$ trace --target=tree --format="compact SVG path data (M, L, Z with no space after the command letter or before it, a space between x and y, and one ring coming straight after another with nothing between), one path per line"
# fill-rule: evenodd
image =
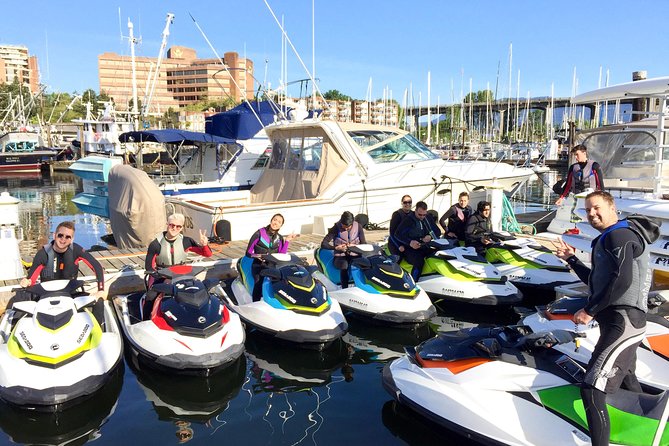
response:
M327 100L351 101L352 99L351 97L342 93L335 89L333 90L329 90L323 94L323 97Z
M464 103L469 103L471 97L471 102L476 103L485 103L489 101L492 102L493 100L493 92L490 90L478 90L480 91L469 93L464 97Z

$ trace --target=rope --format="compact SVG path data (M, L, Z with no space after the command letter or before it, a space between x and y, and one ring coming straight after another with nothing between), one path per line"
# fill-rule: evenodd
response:
M521 226L518 222L514 212L510 200L505 196L507 195L503 195L502 220L502 230L513 233L528 233L525 231L530 230L530 234L536 234L536 227L532 224L525 224Z

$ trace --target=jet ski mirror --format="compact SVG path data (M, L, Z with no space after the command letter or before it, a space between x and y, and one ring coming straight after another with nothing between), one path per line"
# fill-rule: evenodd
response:
M25 312L24 313L32 315L34 312L37 302L33 301L21 301L19 302L15 302L11 308L15 311Z
M156 292L161 293L168 295L172 295L173 293L173 285L170 283L157 283L152 286L152 290Z
M388 257L391 261L395 263L399 263L400 261L400 256L395 254L391 254L393 255L389 255Z
M76 309L78 311L89 306L93 306L95 304L96 300L97 299L93 296L89 295L82 295L84 296L79 296L73 299L74 304Z
M351 264L361 269L367 269L371 268L371 263L369 259L365 257L360 257L362 258L356 258L351 261Z
M206 278L203 282L204 285L207 290L209 290L214 287L220 283L220 279L214 278Z
M267 277L273 280L279 280L282 278L280 270L273 268L268 268L260 271L260 276L263 277Z

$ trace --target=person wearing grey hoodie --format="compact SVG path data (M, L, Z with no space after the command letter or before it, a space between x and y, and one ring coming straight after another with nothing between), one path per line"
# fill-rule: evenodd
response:
M631 391L642 392L641 387L635 375L636 351L645 334L648 292L650 283L649 270L649 245L660 237L659 227L661 223L649 217L638 215L632 215L619 221L613 197L605 191L595 191L586 196L585 205L588 222L601 233L592 243L591 268L586 266L576 258L574 249L562 242L556 254L566 261L583 282L589 285L589 296L586 306L573 315L575 324L587 324L594 319L599 324L600 336L587 367L581 391L591 437L592 445L609 445L610 421L606 405L606 394L615 393L621 386Z

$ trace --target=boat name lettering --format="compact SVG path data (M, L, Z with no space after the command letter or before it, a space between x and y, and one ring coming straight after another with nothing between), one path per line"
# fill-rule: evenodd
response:
M378 283L386 288L390 289L391 287L389 284L374 276L370 279Z
M26 334L22 331L19 334L19 335L28 349L30 350L34 347L32 345L27 338Z
M193 220L191 216L186 215L185 217L184 226L185 229L193 229L194 227Z
M78 337L76 342L78 343L76 344L80 344L84 338L90 326L89 324L85 324L81 333Z
M283 290L279 290L278 293L289 301L294 304L296 303L296 300L293 298Z

